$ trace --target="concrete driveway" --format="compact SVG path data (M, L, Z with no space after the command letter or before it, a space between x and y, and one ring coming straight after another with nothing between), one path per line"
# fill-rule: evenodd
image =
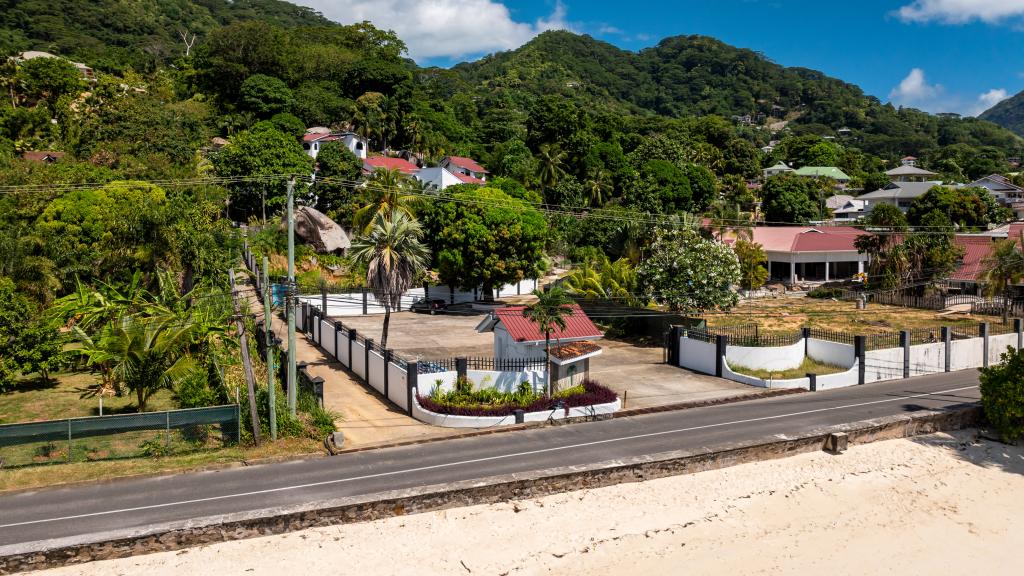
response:
M598 342L603 347L603 353L591 360L591 378L611 388L626 398L626 408L640 408L758 393L764 390L727 380L699 374L663 363L664 350L660 347L639 347L626 342L605 339ZM483 319L483 315L455 314L440 314L433 316L408 312L392 313L388 346L402 356L417 359L439 359L462 356L493 356L492 334L478 334L474 327ZM371 315L339 318L344 324L379 342L384 315Z

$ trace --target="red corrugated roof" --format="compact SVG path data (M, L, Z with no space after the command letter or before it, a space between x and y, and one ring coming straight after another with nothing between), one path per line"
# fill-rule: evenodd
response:
M950 275L950 280L969 281L979 281L985 269L983 262L992 252L995 243L992 238L975 236L957 235L955 239L955 244L964 248L963 258L956 271Z
M854 243L858 236L866 234L863 230L851 227L839 226L808 227L792 226L769 227L765 226L760 226L753 229L753 241L761 245L765 251L786 252L823 252L858 251Z
M376 169L396 169L406 174L411 175L419 171L417 166L404 159L381 156L369 157L364 160L364 169L368 171L372 171Z
M473 184L486 184L483 180L464 174L457 172L452 174L457 178L464 183Z
M489 173L486 169L481 166L474 160L470 158L454 156L449 156L448 159L449 163L455 166L479 173Z
M544 341L545 337L536 324L523 316L524 306L514 306L498 309L495 313L496 317L505 327L514 340L518 342L535 342ZM566 316L566 330L557 329L551 333L551 340L581 340L603 337L603 334L576 303L568 306L573 312Z

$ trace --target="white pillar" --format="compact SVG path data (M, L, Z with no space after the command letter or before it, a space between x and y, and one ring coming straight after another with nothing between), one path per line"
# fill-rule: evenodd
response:
M830 280L830 264L827 257L826 256L825 263L825 282L829 282Z
M858 260L858 273L863 273L864 271L864 261L862 260Z
M796 275L796 264L793 258L791 256L790 265L790 270L791 276L790 280L791 284L795 284L797 280Z

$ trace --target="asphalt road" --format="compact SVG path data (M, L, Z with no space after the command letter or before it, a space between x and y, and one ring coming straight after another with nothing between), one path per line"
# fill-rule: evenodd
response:
M796 435L829 426L931 409L942 409L978 401L977 372L973 370L822 392L792 395L718 406L490 435L300 461L43 490L0 496L0 555L31 542L83 536L217 515L299 505L330 499L542 469L601 462L680 450L698 450L774 437Z

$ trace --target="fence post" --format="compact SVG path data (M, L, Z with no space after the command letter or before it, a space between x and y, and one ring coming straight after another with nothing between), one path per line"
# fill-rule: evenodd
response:
M372 387L370 376L370 351L373 345L373 340L364 338L364 381Z
M804 341L804 355L807 356L808 352L810 333L811 331L809 327L802 327L801 330L802 338Z
M1014 318L1014 330L1017 335L1017 350L1021 350L1024 346L1024 319L1018 318Z
M680 366L680 350L682 334L682 327L678 326L673 326L670 332L669 359L669 363L674 366Z
M368 312L368 295L367 290L364 286L362 289L362 314L367 316Z
M723 377L724 371L724 358L727 352L728 342L728 335L716 335L716 352L715 377Z
M389 399L389 366L391 362L392 352L389 348L383 351L384 367L384 375L383 373L384 380L383 387L385 399Z
M327 292L326 285L321 287L321 294L322 310L323 318L327 318Z
M468 359L464 357L456 358L456 368L457 374L459 378L466 378L468 371Z
M350 328L348 334L349 335L348 342L348 355L349 363L347 367L350 371L354 365L354 361L352 356L353 348L353 344L356 339L357 335L357 330L353 328Z
M941 337L944 344L944 372L950 372L951 364L950 351L951 353L951 332L950 327L944 325L941 329Z
M855 354L858 365L858 385L862 385L865 384L866 378L866 338L862 335L856 335L854 338L854 344Z
M72 423L71 419L67 419L68 439L68 459L67 457L68 462L72 462Z
M165 448L169 449L170 445L170 412L166 410L165 415Z
M413 390L417 387L418 375L418 364L415 360L407 363L407 403L409 414L412 415L413 411Z
M984 322L980 324L979 329L983 338L983 367L989 367L989 352L990 348L989 327L989 322Z
M910 377L910 341L911 343L910 333L907 329L900 332L900 345L903 349L903 378L906 379Z
M813 392L818 390L817 389L816 374L812 373L807 373L806 375L809 380L809 391Z

